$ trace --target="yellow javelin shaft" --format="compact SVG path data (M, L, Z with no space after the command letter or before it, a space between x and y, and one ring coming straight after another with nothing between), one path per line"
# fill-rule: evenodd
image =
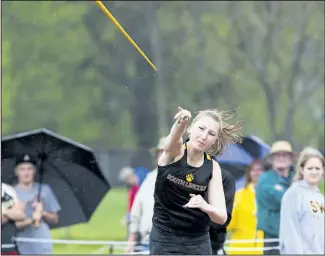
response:
M104 13L108 16L115 25L122 33L127 39L136 49L142 56L150 65L156 72L157 70L157 69L154 65L149 59L142 51L133 40L126 32L116 19L113 16L109 11L102 3L101 1L96 1L96 2Z

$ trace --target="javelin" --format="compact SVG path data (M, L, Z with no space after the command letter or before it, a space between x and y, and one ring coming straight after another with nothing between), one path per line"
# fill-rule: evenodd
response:
M152 63L149 59L142 51L132 39L126 32L119 23L113 16L109 11L102 3L101 1L96 1L96 2L102 10L114 24L122 33L127 39L136 49L142 56L150 65L156 72L157 70L157 68Z

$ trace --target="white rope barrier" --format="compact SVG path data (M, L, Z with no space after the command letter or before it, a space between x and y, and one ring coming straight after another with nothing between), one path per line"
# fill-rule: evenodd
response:
M230 250L235 252L236 251L268 251L272 250L279 249L278 245L277 247L264 247L258 248L254 247L250 247L244 248L246 247L240 248L236 248L224 247L225 252L226 251ZM145 255L149 254L149 251L145 251L141 252L125 253L122 255L134 255L136 254Z
M224 250L226 251L230 250L228 251L267 251L276 249L280 249L279 248L278 246L274 247L241 247L243 248L237 247L239 248L224 247Z
M236 248L224 247L223 249L226 251L230 250L235 252L236 251L267 251L279 249L279 247L277 246L275 247L260 247L262 248L250 247ZM123 253L127 255L128 254L149 254L149 251L142 251L144 252L127 253Z
M129 243L126 241L105 241L97 240L99 241L85 240L72 240L56 239L28 238L22 238L18 237L13 239L17 242L40 243L44 243L61 244L70 244L89 245L126 245Z
M244 243L242 244L249 243L257 243L274 242L279 242L279 239L277 238L271 238L269 239L245 239L231 240L227 240L226 239L225 244L233 243L231 244L235 244Z
M139 249L143 249L145 244L141 245L137 245L133 242L132 244L127 241L103 241L99 240L95 241L87 240L73 240L57 239L27 238L19 237L13 239L17 242L38 243L65 244L69 244L88 245L105 245L101 250L102 253L105 249L109 250L113 245L115 249L125 250L127 245L131 244L135 245L135 248ZM224 244L231 244L229 243L236 244L254 243L277 242L280 240L278 239L243 239L241 240L226 240ZM225 247L224 250L229 251L227 250L235 251L267 251L277 249L280 247L241 247L235 248L237 247ZM139 251L141 252L125 253L123 255L148 255L150 251ZM8 244L4 244L0 246L5 249L13 246ZM104 247L107 246L107 248Z
M83 245L81 244L88 245L124 245L133 244L126 241L116 241L94 240L74 240L56 239L52 239L32 238L27 238L19 237L13 239L17 242L42 243L63 244L78 244ZM256 243L275 242L279 242L279 239L240 239L238 240L227 240L226 239L225 244L230 244L228 243L235 244Z
M13 244L2 244L1 247L2 248L6 249L11 248L15 248L15 245Z
M144 251L140 252L135 252L129 253L125 253L122 255L149 255L150 252L148 251Z
M109 247L108 246L104 246L102 247L101 247L96 250L91 252L90 254L100 254L104 252L105 251L109 250Z

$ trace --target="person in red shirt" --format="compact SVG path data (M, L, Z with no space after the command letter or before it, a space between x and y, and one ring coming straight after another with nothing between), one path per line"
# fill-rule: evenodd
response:
M130 214L134 200L136 194L139 188L139 182L138 178L135 173L133 168L129 167L125 167L121 169L119 177L121 181L125 183L129 188L128 193L128 201L127 205L128 205L127 211L127 215L125 217L123 222L129 225L130 219Z
M139 189L139 185L137 184L135 185L133 185L129 191L128 198L128 213L130 213L132 208L133 203L137 192Z

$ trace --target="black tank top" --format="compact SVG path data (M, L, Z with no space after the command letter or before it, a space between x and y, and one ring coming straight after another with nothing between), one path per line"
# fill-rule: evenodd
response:
M13 252L11 251L17 250L16 245L13 241L12 239L16 234L16 229L14 221L10 220L9 221L2 225L1 226L1 244L4 246L0 249L2 253L9 252ZM6 207L11 208L14 204L14 202L13 197L4 191L2 195L1 200L2 207Z
M182 207L190 201L190 193L198 195L199 193L206 201L208 198L207 193L209 181L212 179L213 162L209 155L204 154L204 164L200 167L196 167L190 166L187 162L187 154L186 143L185 145L184 156L178 161L166 166L158 166L158 171L155 186L154 199L155 199L153 220L153 224L161 228L172 229L174 233L187 234L202 234L208 232L211 220L209 216L198 208L186 208Z

